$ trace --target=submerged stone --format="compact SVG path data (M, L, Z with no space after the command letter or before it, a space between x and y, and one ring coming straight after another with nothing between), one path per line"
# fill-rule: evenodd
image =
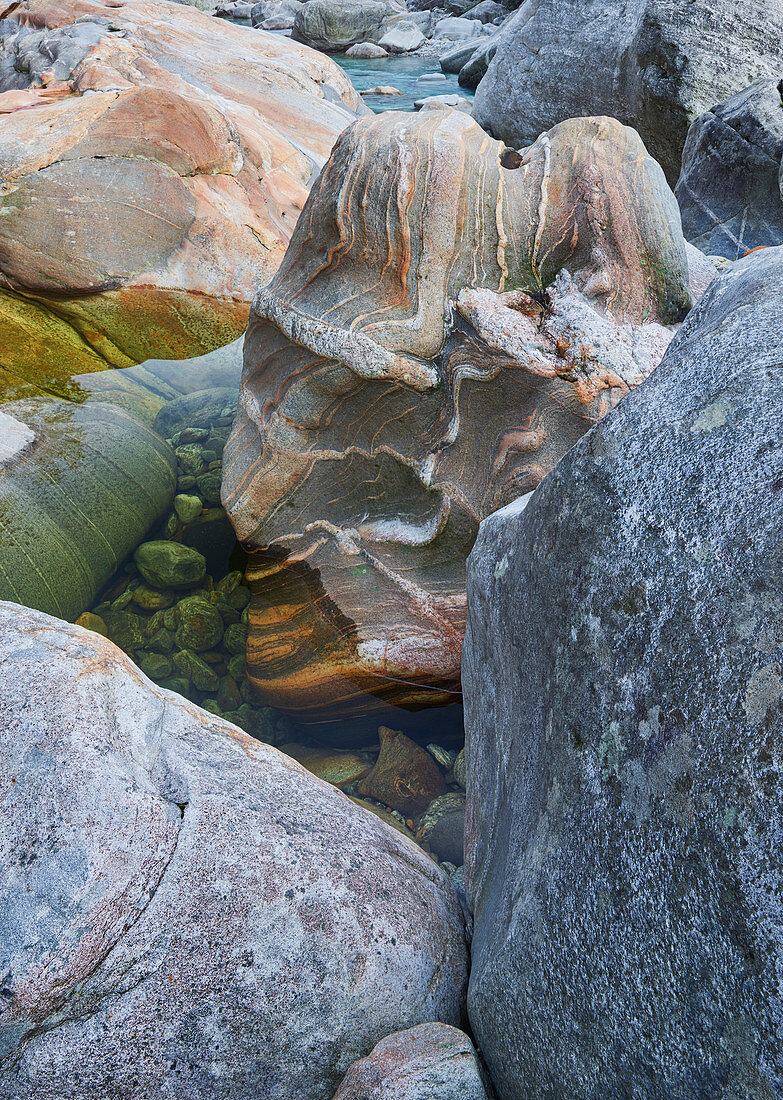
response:
M206 574L206 561L201 553L177 542L157 540L141 544L134 553L134 561L145 580L154 587L161 589L185 589L194 587L202 582Z

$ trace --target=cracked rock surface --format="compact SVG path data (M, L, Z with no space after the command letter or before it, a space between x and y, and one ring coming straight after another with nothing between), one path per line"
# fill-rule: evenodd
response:
M111 1094L128 1098L330 1098L348 1067L387 1034L431 1020L459 1022L466 968L463 920L448 878L416 846L280 753L148 681L124 654L100 636L14 604L0 605L0 844L3 868L0 895L0 1093L3 1097L78 1100Z
M467 781L466 878L475 921L468 1006L472 1027L501 1100L578 1097L582 1100L745 1097L761 1100L782 1094L783 958L783 388L782 353L783 248L755 252L715 279L676 335L656 373L581 439L530 498L523 498L484 521L469 565L469 620L464 652Z

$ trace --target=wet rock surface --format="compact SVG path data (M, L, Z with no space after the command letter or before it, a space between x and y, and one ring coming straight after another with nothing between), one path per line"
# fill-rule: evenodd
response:
M655 374L574 447L527 502L521 499L485 521L471 558L465 663L468 803L466 883L475 914L469 1008L473 1028L502 1100L570 1096L599 1100L633 1094L639 1097L774 1096L782 1091L781 1014L783 767L781 531L783 471L780 356L783 249L757 251L716 279L681 328Z
M0 781L7 792L0 818L3 905L0 911L0 942L5 960L0 1091L7 1097L55 1096L68 1100L87 1100L111 1090L132 1100L176 1092L184 1098L330 1098L349 1066L388 1033L433 1020L458 1023L465 983L465 949L461 914L447 877L414 845L288 758L152 683L119 650L98 635L12 604L0 604Z
M248 672L260 695L316 729L387 705L430 706L458 700L460 656L465 616L464 567L481 517L536 485L584 431L653 370L690 302L687 256L674 197L635 133L608 119L578 119L561 125L520 155L493 141L460 111L379 116L354 125L340 140L306 207L280 273L256 298L245 350L245 366L237 418L225 453L223 499L241 542L251 548ZM380 276L367 283L368 263Z
M162 517L172 500L175 480L175 458L171 447L136 416L101 401L83 405L43 396L2 405L0 416L0 586L0 598L17 601L74 620L90 605L146 531Z

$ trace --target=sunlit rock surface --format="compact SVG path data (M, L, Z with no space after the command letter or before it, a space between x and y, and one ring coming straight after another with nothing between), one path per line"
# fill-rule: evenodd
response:
M343 73L325 56L286 40L236 26L168 1L25 0L11 7L0 26L0 389L13 395L22 384L140 362L152 356L183 358L229 342L244 329L254 288L269 278L279 264L311 184L342 128L366 110Z
M520 155L495 142L461 112L441 111L412 116L390 114L358 122L341 137L304 210L282 267L253 304L238 415L225 453L223 498L241 541L253 549L248 672L265 698L313 724L391 703L414 707L448 702L458 697L460 656L465 618L464 564L483 516L534 487L580 435L653 370L690 303L686 254L675 198L636 133L609 119L578 119L559 125Z
M783 678L783 375L781 371L783 248L755 253L715 280L678 334L655 374L577 444L532 496L487 519L471 556L468 585L470 612L464 655L468 813L466 830L467 884L475 919L469 1004L470 1020L501 1100L579 1097L584 1100L739 1097L758 1099L783 1095Z
M112 644L95 634L11 604L0 604L0 844L2 985L0 1095L84 1100L111 1095L133 1100L233 1098L237 1100L329 1100L349 1067L387 1034L432 1021L459 1023L466 973L464 930L458 903L447 876L410 841L287 757L151 682Z

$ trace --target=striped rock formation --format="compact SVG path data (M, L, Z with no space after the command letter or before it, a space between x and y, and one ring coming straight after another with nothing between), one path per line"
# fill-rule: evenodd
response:
M30 382L68 397L66 380L73 374L128 366L154 356L185 358L229 342L244 330L254 289L276 271L312 182L341 130L366 110L345 76L330 60L297 44L217 20L186 5L140 0L22 0L0 13L0 390L9 398L28 394Z
M575 119L557 126L520 155L493 140L460 111L413 116L392 113L358 122L342 135L308 200L281 268L255 301L246 342L239 410L225 455L223 497L240 539L256 551L249 570L254 596L250 611L249 674L263 696L314 726L394 704L416 709L459 699L461 647L466 613L465 562L482 517L535 487L575 440L657 365L677 323L690 307L688 264L676 203L659 166L649 157L636 133L607 118Z

